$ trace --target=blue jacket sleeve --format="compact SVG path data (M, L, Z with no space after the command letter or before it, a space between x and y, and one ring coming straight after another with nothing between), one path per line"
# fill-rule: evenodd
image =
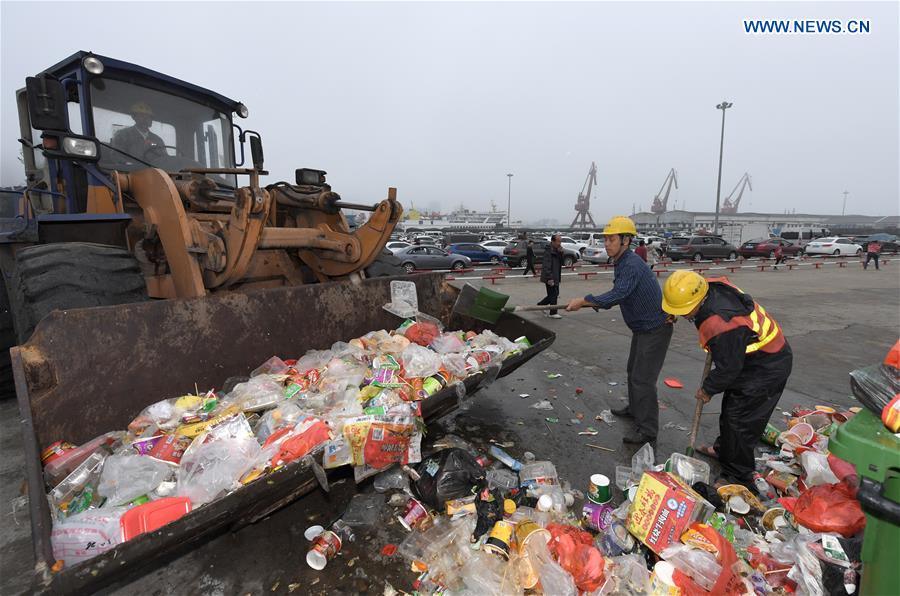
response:
M622 270L615 279L613 288L607 292L596 296L590 294L585 296L585 300L600 308L607 309L619 304L633 292L638 282L638 278L633 268L629 267Z

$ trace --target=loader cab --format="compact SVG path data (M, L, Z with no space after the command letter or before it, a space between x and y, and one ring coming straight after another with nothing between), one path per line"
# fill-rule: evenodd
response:
M242 132L233 122L233 113L246 118L247 110L243 104L192 84L136 65L86 52L78 52L28 81L29 86L19 91L17 98L28 194L28 215L122 213L122 209L110 200L114 185L110 174L113 170L130 171L152 167L171 172L194 168L233 168L243 163L243 145L239 146L240 155L236 160L235 129ZM150 111L149 131L140 131L157 140L153 151L130 151L119 141L136 127L135 106L143 106L143 111ZM34 122L36 109L55 110L60 118L51 133L44 124ZM56 103L64 102L64 107L53 105L51 94L34 93L34 79L47 79L42 89L62 89ZM233 188L237 186L235 174L210 174L217 184ZM59 146L59 152L47 151L54 145ZM71 148L76 154L65 155Z

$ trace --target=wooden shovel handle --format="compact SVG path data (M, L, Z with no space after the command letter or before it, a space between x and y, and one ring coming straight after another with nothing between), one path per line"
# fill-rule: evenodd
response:
M689 448L692 454L695 448L696 439L700 424L704 402L701 400L697 399L690 435L690 446ZM707 352L702 378L701 383L701 387L709 374L712 364L712 356L711 352Z

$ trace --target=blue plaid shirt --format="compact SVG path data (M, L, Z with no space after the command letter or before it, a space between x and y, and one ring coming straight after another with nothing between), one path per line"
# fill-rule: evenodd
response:
M586 295L585 300L600 308L607 309L619 304L625 324L634 332L650 331L659 327L665 323L667 316L661 307L662 301L662 291L649 266L633 251L629 250L615 262L613 288L608 292L598 295Z

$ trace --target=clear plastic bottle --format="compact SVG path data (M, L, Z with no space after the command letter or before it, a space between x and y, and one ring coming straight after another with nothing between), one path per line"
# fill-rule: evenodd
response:
M766 500L771 500L776 498L775 492L771 485L757 472L753 474L754 484L758 493Z

